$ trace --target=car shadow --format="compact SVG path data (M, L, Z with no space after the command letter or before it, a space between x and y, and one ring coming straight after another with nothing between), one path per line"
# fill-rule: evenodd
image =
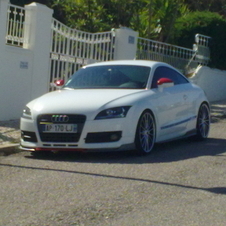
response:
M141 156L132 151L108 152L87 152L83 153L79 152L62 152L54 154L52 153L45 153L39 156L33 156L30 154L25 155L26 158L31 158L43 160L61 161L76 162L102 163L115 164L115 163L122 164L136 164L157 163L161 163L179 161L198 157L203 156L220 156L226 152L226 139L209 138L204 141L191 141L189 138L185 139L169 142L158 144L155 145L155 147L151 153L147 155Z

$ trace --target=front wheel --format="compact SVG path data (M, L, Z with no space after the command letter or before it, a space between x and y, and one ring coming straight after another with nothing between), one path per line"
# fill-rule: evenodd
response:
M207 104L205 103L204 103L200 106L197 119L196 129L197 131L196 137L198 140L202 140L208 137L210 126L210 110Z
M139 119L136 131L135 142L136 149L138 153L143 155L145 154L149 154L152 150L154 146L156 137L156 127L155 120L153 114L149 111L144 111L140 117L140 119Z

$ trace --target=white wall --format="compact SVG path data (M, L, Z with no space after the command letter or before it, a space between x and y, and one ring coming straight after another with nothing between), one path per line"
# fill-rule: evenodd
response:
M53 11L44 5L36 3L31 4L26 6L26 14L25 39L29 40L28 44L24 44L24 48L14 46L6 45L5 35L6 36L7 13L9 0L0 0L0 121L20 118L23 109L26 103L39 96L49 91L49 60L51 41L51 29L52 15Z
M33 61L32 82L31 86L32 88L31 100L39 96L44 93L48 92L49 88L49 81L50 83L49 72L50 59L51 37L52 39L51 32L52 18L53 10L44 5L32 2L31 4L25 6L26 11L26 15L25 20L27 24L25 31L25 39L29 40L28 44L24 46L33 52Z
M194 83L198 85L205 91L208 98L210 102L222 100L226 100L226 71L224 71L216 69L212 69L208 67L204 66L199 66L196 70L194 74L190 80Z
M122 27L119 29L115 29L115 38L116 36L114 59L116 60L135 59L136 55L137 47L137 42L138 32L133 31L133 30L126 27Z
M10 46L5 46L5 48L1 49L0 60L0 116L0 120L5 120L18 118L21 114L26 102L30 101L31 95L31 83L32 65L32 61L33 55L31 51L24 49L14 47Z

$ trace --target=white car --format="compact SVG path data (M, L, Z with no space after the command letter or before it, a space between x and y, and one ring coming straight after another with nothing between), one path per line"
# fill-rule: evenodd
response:
M193 136L199 139L203 139L207 138L210 127L210 108L209 103L203 90L197 86L189 82L189 80L173 67L165 63L152 61L136 60L123 60L98 63L85 66L79 70L62 86L62 80L57 81L56 84L61 86L59 90L48 93L28 103L23 112L20 125L21 133L21 149L37 153L49 151L55 152L60 151L92 151L123 150L135 150L141 154L147 154L151 152L155 143L163 142L187 136Z

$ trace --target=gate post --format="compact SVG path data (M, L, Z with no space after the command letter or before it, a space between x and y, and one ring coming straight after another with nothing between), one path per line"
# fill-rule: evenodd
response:
M51 46L51 30L52 18L53 10L44 5L35 2L25 6L26 13L25 16L25 34L24 38L29 41L24 44L24 48L31 50L33 53L33 63L32 67L33 71L31 88L32 92L31 97L33 99L49 91L49 64L50 60L49 58Z
M136 59L137 43L138 32L136 32L129 28L125 27L121 27L120 29L115 29L115 45L114 60L117 60Z
M0 49L4 48L6 43L6 37L5 39L6 35L7 21L7 15L9 0L0 0Z

